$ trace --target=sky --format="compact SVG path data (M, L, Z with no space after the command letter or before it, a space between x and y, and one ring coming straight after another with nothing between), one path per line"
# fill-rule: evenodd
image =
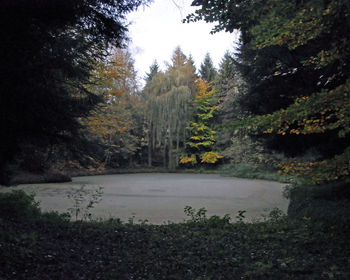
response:
M199 67L208 51L216 68L218 66L226 50L233 51L235 44L238 40L238 33L227 33L222 31L213 35L209 33L214 25L206 23L202 21L194 23L182 23L182 19L188 14L194 11L197 8L189 6L193 0L155 0L146 7L141 7L135 12L128 15L129 27L129 36L131 39L129 46L135 60L135 67L138 72L139 77L143 78L155 60L157 60L158 64L162 70L165 70L165 62L170 62L174 49L179 45L186 56L192 55L197 70Z

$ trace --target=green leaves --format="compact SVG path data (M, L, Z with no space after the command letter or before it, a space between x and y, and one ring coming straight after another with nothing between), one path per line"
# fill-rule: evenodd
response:
M291 156L296 156L311 150L319 157L319 161L299 163L297 170L308 177L309 182L316 183L348 177L347 151L349 147L350 117L350 70L348 63L350 56L350 13L348 0L325 0L297 1L266 0L268 1L220 1L201 1L194 3L202 8L195 12L207 22L217 21L219 27L232 33L238 27L241 32L241 46L239 52L237 65L247 85L248 91L238 102L253 116L235 122L234 127L248 129L254 134L266 140L266 146L282 151ZM287 167L285 171L291 171L296 169ZM339 167L343 162L344 168Z
M200 163L215 164L222 156L210 150L215 142L215 131L210 128L210 120L214 117L214 113L218 110L217 101L214 88L210 84L203 80L196 80L197 92L194 98L193 102L195 113L194 118L196 122L191 122L188 128L190 132L189 140L187 143L191 156L183 155L180 160L180 164L186 164L190 162L192 165L198 162L197 158L201 160Z
M149 146L148 153L150 165L153 153L157 153L157 151L161 151L164 164L171 169L178 165L178 161L180 154L180 146L185 145L186 135L186 127L191 116L190 103L194 93L195 71L191 58L187 58L183 53L180 48L176 48L173 54L172 63L165 72L157 72L148 82L143 91L144 109L144 117L147 121L147 127L148 131L147 140Z
M180 224L154 225L127 223L122 223L116 219L99 222L69 222L56 214L40 214L39 210L32 214L33 219L12 221L5 217L6 213L0 212L0 262L1 266L0 278L51 279L65 278L146 279L285 279L289 280L304 279L316 280L325 278L346 279L349 273L348 258L350 247L348 240L350 229L345 215L338 214L344 219L344 223L326 222L321 219L302 218L292 219L285 216L275 209L270 214L271 219L249 223L244 223L244 211L239 211L236 218L237 222L230 222L230 215L209 217L205 208L196 209L186 205L185 212L189 219ZM15 206L19 198L23 202L22 197L0 194L0 201Z

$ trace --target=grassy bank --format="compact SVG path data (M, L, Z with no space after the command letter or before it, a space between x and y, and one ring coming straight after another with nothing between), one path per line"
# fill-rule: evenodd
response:
M138 166L131 168L122 168L116 169L100 167L102 168L78 168L64 169L59 171L57 170L50 170L41 174L30 173L22 171L18 171L13 174L9 184L10 185L41 183L54 183L67 182L71 181L71 177L86 176L120 174L154 173L183 173L206 174L216 174L233 177L255 179L259 179L276 181L284 183L289 183L296 179L291 176L278 174L276 170L271 170L258 166L243 163L241 164L226 164L213 167L187 168L179 168L171 170L165 167L156 167Z
M242 222L242 213L231 221L228 216L206 218L204 210L196 211L190 208L186 210L190 220L184 223L158 226L143 224L123 223L117 220L84 222L70 222L67 217L53 213L41 213L33 198L21 192L0 194L0 279L182 279L341 279L350 279L350 266L348 258L350 251L348 239L350 228L348 218L338 220L282 216L278 210L271 212L269 220L252 223Z

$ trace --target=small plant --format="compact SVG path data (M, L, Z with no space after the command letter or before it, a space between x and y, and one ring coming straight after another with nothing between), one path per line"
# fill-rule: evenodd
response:
M190 221L193 222L202 222L207 220L206 214L207 210L204 208L200 208L197 212L193 207L189 206L187 206L184 208L184 212L186 215L187 216L191 218Z
M68 193L67 197L73 201L73 206L67 210L71 216L74 216L76 221L78 220L79 216L81 216L81 220L85 220L90 219L91 221L91 215L90 210L95 207L95 205L99 203L102 199L103 191L103 187L98 185L97 189L87 189L85 184L80 187L80 188L72 192Z
M273 222L279 222L284 216L285 218L285 214L278 208L275 208L271 210L269 214L269 220Z
M237 215L236 216L237 221L239 222L243 222L244 218L245 220L245 215L243 215L247 212L244 210L239 210Z

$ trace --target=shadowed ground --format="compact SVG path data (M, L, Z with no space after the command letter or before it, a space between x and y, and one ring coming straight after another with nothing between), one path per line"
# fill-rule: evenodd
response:
M1 192L16 189L22 189L28 193L36 192L36 201L40 201L40 205L43 210L56 210L60 212L65 212L73 205L73 201L67 197L68 193L85 185L88 190L103 186L103 192L102 201L93 208L91 212L95 218L120 218L125 221L134 216L135 221L147 219L150 223L161 224L169 221L180 222L185 218L183 209L187 205L197 209L204 207L208 210L208 216L229 214L234 218L239 210L246 210L245 216L250 219L260 217L268 211L276 207L286 212L288 204L288 200L282 197L283 184L275 182L260 180L243 179L204 174L128 174L75 177L71 183L21 185L14 188L0 188Z

